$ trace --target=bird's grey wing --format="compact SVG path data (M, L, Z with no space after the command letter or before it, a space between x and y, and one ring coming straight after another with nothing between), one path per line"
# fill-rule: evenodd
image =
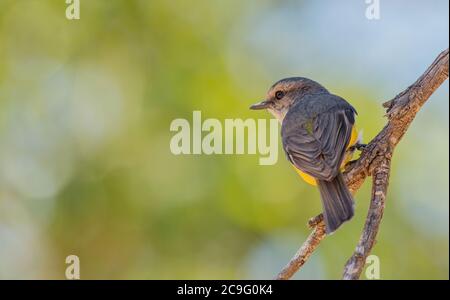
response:
M300 118L295 116L297 112L289 112L284 120L281 133L282 137L283 146L288 158L297 168L314 177L321 180L332 180L338 173L341 165L344 158L346 149L349 143L354 122L354 118L355 110L349 105L339 105L308 119Z

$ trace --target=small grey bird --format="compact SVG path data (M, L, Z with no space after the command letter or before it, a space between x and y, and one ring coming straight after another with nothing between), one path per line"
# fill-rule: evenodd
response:
M327 89L315 81L301 77L293 77L280 80L269 89L265 100L250 107L250 109L266 109L279 120L282 125L281 130L282 144L287 157L300 175L307 182L318 186L321 197L327 234L332 233L344 222L352 218L354 214L354 203L353 198L344 181L341 169L350 158L358 141L358 135L354 126L356 111L347 101L340 97L329 93Z

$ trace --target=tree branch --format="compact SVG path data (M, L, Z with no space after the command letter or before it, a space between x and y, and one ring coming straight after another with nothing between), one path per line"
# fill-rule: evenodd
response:
M385 201L389 180L390 160L391 159L387 158L382 161L380 166L375 169L372 178L372 193L370 206L363 232L354 253L347 263L344 269L343 279L357 279L359 278L365 264L366 259L376 242L376 237L382 217L384 211Z
M392 155L395 147L404 135L420 109L438 87L448 78L449 68L449 50L445 49L435 60L420 78L413 84L393 99L383 104L386 109L387 124L367 146L362 152L358 160L347 165L344 175L345 180L352 194L358 190L368 176L372 176L372 187L371 202L365 225L356 249L344 268L343 279L358 279L363 269L367 257L370 253L374 245L384 210L385 200L388 187ZM309 221L309 226L313 228L313 231L292 259L277 276L276 279L289 279L303 266L325 236L325 229L322 213Z

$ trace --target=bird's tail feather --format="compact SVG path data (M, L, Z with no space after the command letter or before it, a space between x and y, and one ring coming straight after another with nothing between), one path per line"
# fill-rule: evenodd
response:
M334 232L341 224L353 217L354 213L354 205L353 198L344 181L342 174L340 172L332 181L317 180L322 202L327 234Z

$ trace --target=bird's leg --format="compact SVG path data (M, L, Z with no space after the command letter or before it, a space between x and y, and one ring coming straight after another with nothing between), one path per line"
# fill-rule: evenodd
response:
M349 151L353 156L353 154L355 150L362 151L367 147L367 144L363 144L359 142L356 142L355 144L349 147L347 151ZM344 164L344 170L346 170L350 167L355 163L358 161L356 160L350 160Z
M361 151L363 151L367 146L367 144L365 144L357 142L353 147L358 150Z

